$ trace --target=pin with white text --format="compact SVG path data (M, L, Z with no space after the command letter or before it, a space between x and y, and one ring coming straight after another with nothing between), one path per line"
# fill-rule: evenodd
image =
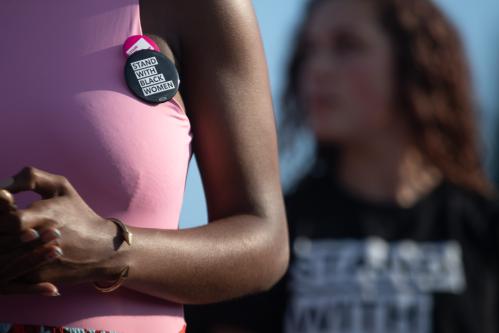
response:
M173 62L161 53L157 45L148 36L136 35L128 38L124 44L123 51L128 58L125 67L125 78L128 86L135 95L144 101L155 104L166 102L173 98L177 93L180 81L178 72Z

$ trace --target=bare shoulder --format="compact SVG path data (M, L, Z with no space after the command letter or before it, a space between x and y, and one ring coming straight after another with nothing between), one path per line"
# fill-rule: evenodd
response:
M190 35L195 32L195 36L201 36L214 30L222 25L228 28L235 23L244 23L245 17L250 18L253 14L253 9L251 0L185 0L181 1L175 0L139 0L141 13L141 21L144 32L158 35L165 39L175 52L179 41L182 35Z
M141 24L144 35L145 34L152 38L158 45L163 53L170 59L175 61L177 66L179 65L180 50L179 39L179 27L175 20L179 19L174 14L176 11L174 7L176 1L166 0L161 1L155 0L139 0Z
M254 68L265 70L264 58L259 33L251 0L161 0L140 0L141 22L144 33L154 37L163 52L175 60L180 72L183 85L182 91L184 94L194 92L198 87L203 88L213 86L214 75L221 80L225 78L224 83L235 88L228 80L228 76L247 76L248 72L255 73ZM196 111L192 104L188 106L191 114ZM225 76L220 73L230 74Z

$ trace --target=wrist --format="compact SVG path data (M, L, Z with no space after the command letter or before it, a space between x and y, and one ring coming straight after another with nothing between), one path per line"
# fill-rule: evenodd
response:
M104 244L102 244L102 251L103 255L101 260L96 264L93 281L106 283L107 282L115 281L120 275L123 270L123 268L129 265L129 251L130 247L124 240L122 232L120 228L117 224L107 219L103 219L102 224L102 229L99 231L101 235L104 235Z

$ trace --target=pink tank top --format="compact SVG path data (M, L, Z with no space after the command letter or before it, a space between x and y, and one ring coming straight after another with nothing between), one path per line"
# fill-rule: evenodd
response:
M0 179L7 178L29 165L57 174L66 176L86 202L101 216L115 216L131 226L146 228L177 229L183 196L187 170L191 155L191 130L189 120L179 105L172 101L152 106L137 99L127 88L124 77L124 58L121 48L127 36L142 33L138 0L3 0L0 5L0 28L2 32L0 54L0 125ZM28 295L0 296L0 322L53 325L110 330L122 333L148 332L153 333L179 332L184 324L182 306L123 287L109 294L98 293L91 284L60 287L61 297L51 297ZM40 197L27 192L16 196L18 204L24 208L31 201Z

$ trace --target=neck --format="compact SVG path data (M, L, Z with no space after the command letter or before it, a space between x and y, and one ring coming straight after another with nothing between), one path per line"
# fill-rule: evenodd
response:
M420 154L409 141L398 138L386 138L378 141L371 141L366 144L343 146L338 163L337 176L341 184L350 191L368 200L376 202L395 202L401 206L407 207L411 206L423 196L432 190L440 182L440 177L436 169L424 161Z

